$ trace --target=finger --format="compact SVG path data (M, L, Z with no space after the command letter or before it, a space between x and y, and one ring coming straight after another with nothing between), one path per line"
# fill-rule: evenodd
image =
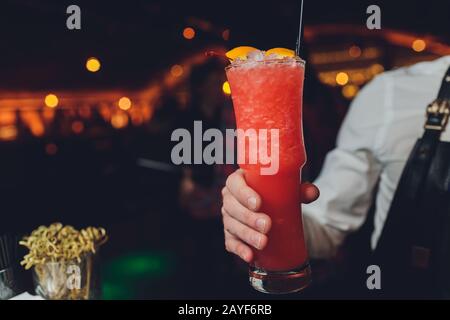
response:
M313 202L320 196L320 192L319 190L314 184L310 183L302 183L300 187L300 196L302 203L307 204Z
M271 221L270 217L262 213L256 213L248 209L241 204L229 193L225 193L223 200L223 206L222 210L224 210L223 214L227 214L245 225L262 233L267 234L271 227Z
M268 241L267 236L256 231L243 224L237 220L228 215L224 215L223 219L225 230L240 240L253 247L258 250L262 250L266 246Z
M222 196L225 196L228 191L226 186L222 188L221 192Z
M226 184L229 192L244 206L253 211L257 211L261 205L261 200L259 195L247 185L245 179L243 170L239 169L228 177Z
M244 243L225 230L225 247L228 252L238 255L241 259L248 263L250 263L253 259L253 252L250 247L249 247Z

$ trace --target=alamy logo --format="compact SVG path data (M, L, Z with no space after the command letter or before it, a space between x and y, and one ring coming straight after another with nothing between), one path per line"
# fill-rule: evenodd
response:
M223 132L218 129L208 129L203 133L202 121L194 121L194 137L192 137L190 132L186 129L178 129L174 130L171 137L171 141L179 142L173 148L171 154L172 163L176 165L187 164L235 164L235 142L237 138L237 164L260 164L260 175L273 175L277 173L279 169L279 129L249 129L245 130L239 129L226 129L224 138ZM204 148L204 142L209 142Z
M377 5L370 5L367 9L366 13L371 15L367 18L367 20L366 25L369 30L374 30L374 29L378 30L381 29L381 8Z
M366 282L367 288L370 290L381 290L381 270L379 266L375 265L372 265L367 267L366 273L371 276L369 276Z
M76 265L69 265L66 272L67 276L67 279L66 284L68 289L71 290L80 290L81 288L81 274L80 267Z
M71 5L67 7L66 12L66 13L71 15L66 19L66 25L69 30L80 30L81 28L81 10L79 6L75 5Z

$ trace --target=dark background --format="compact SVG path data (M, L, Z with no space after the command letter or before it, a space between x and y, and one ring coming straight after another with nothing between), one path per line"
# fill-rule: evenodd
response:
M211 126L227 125L232 116L231 102L218 85L210 89L206 84L221 84L225 79L223 62L210 63L204 59L189 66L190 57L200 57L211 48L229 49L239 45L249 45L264 49L275 47L294 47L298 29L299 2L283 0L273 2L173 1L45 1L5 0L0 4L0 125L14 113L18 135L13 139L0 142L0 232L28 233L39 225L59 221L79 227L98 225L108 229L110 241L103 249L103 298L146 299L181 298L268 298L253 291L247 284L246 267L224 252L220 215L220 186L226 176L217 173L210 168L177 168L169 172L139 167L136 162L140 157L170 163L170 133L174 128L188 126L194 118L210 121ZM302 47L302 56L312 57L319 52L329 53L329 63L311 66L321 74L368 67L375 62L387 69L437 57L443 54L426 50L418 55L409 48L380 39L393 30L448 45L450 37L449 13L450 1L425 1L306 1L304 23L309 31L324 25L332 25L338 31L349 25L366 32L355 37L352 33L314 37ZM6 107L1 99L15 99L20 96L41 100L44 92L66 92L73 94L90 90L90 95L117 90L132 94L150 87L161 89L151 103L153 116L139 124L117 128L98 112L100 102L85 102L91 111L87 116L80 111L85 104L59 105L52 120L45 124L45 133L35 136L21 120L27 106L22 100ZM324 86L312 74L307 77L305 125L309 159L306 178L313 180L319 170L325 154L333 146L337 130L352 97L344 98L338 85ZM350 287L349 269L364 277L364 268L348 269L350 259L344 263L315 265L316 283L310 290L291 298L358 297L358 293ZM333 53L355 42L362 48L375 46L382 54L373 61L334 62ZM365 31L366 7L377 3L382 9L382 31ZM66 28L66 7L72 4L80 5L82 14L82 30L72 32ZM189 171L193 171L195 186L204 191L203 195L182 200L181 191ZM165 83L166 74L173 64L184 64L187 76L172 86ZM204 96L223 108L213 120L197 106L204 103ZM89 73L84 69L85 60L93 56L100 58L102 69L96 73ZM80 134L69 133L72 121L83 121L84 131ZM195 28L196 36L191 40L183 39L182 30L189 26ZM359 250L366 250L369 222L361 234ZM43 104L32 113L41 117L45 108ZM229 40L224 39L222 33L229 29ZM114 113L118 106L111 104L107 107Z
M2 41L1 77L4 86L13 88L58 86L137 86L145 84L152 72L158 71L203 46L222 44L221 29L231 29L230 40L226 46L251 45L259 48L284 47L294 47L298 29L299 1L280 0L275 3L264 3L252 1L228 2L222 1L45 1L2 1L0 16L0 37ZM450 37L447 21L450 4L445 1L343 1L306 1L304 22L307 26L325 24L344 24L365 25L367 16L365 12L368 5L377 4L382 7L382 27L440 36L444 39ZM108 67L103 70L101 83L78 67L88 56L100 56ZM215 30L206 33L197 29L198 35L194 41L184 41L179 32L186 26L192 24L193 19L210 22ZM66 9L69 4L78 4L82 10L82 31L70 31L65 27ZM30 79L32 71L39 73Z

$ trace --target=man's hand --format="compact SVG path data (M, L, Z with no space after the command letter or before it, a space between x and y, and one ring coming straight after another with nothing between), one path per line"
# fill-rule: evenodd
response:
M271 220L269 216L263 213L258 212L261 206L261 198L255 191L248 187L244 177L244 171L239 169L228 177L226 184L222 191L223 203L222 209L225 237L225 246L227 251L237 255L247 262L253 261L253 252L250 246L260 251L267 245L268 239L267 234L271 227ZM319 196L319 191L317 187L309 183L305 183L301 185L300 191L303 203L309 203L315 201Z

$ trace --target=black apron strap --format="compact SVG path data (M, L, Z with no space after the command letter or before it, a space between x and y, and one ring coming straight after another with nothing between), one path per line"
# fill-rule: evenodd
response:
M420 292L419 288L427 286L431 279L430 272L423 277L421 270L427 270L430 263L433 233L436 223L440 218L436 217L434 212L426 212L429 207L427 204L430 199L429 191L425 188L430 172L430 167L435 161L435 154L442 143L439 138L446 127L450 113L450 67L445 76L437 99L427 107L427 116L424 135L419 139L414 147L403 172L395 194L381 235L374 253L374 262L381 267L385 279L391 286L393 296L415 295Z
M450 100L450 68L449 68L443 81L442 84L441 88L438 95L438 99L445 100Z
M442 133L446 128L450 113L450 67L444 77L437 99L427 107L427 120L425 126L425 131L423 136L415 147L416 155L409 164L411 167L410 171L415 173L409 177L409 182L405 184L407 188L406 192L410 199L415 199L419 194L419 190L428 173L429 168L436 151L436 149Z

